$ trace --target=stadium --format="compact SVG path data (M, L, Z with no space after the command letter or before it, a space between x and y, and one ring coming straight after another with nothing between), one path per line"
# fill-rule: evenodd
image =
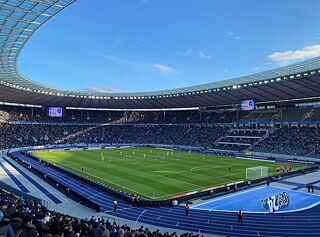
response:
M225 80L187 87L149 92L119 93L88 92L55 88L32 80L22 75L18 68L19 54L32 35L45 23L71 4L76 4L75 0L9 0L0 2L0 135L1 214L0 235L9 236L20 236L34 228L34 236L179 236L320 236L320 174L318 165L320 160L320 56L270 70ZM36 227L27 226L31 221Z

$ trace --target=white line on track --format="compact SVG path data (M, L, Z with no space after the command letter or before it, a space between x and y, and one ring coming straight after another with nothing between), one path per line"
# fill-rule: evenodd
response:
M135 226L136 226L139 219L147 210L146 210L142 211L142 212L138 217L135 222Z

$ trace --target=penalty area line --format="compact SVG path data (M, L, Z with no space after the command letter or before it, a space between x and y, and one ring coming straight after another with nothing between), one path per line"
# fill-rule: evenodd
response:
M83 174L87 174L98 179L98 180L102 180L107 182L120 187L127 190L132 191L134 193L138 193L147 197L151 199L152 199L154 198L150 196L141 192L142 191L137 191L121 185L108 180L102 178L92 174L91 173L83 172ZM68 167L72 170L76 170L80 171L79 169L75 169L72 167L64 164L64 166Z

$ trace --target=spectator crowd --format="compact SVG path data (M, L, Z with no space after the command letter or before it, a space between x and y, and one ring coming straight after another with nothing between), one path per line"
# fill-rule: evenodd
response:
M168 232L162 233L158 230L152 231L142 226L138 229L134 229L127 225L120 225L114 222L112 223L107 219L94 217L83 219L69 216L49 210L33 200L25 199L22 197L18 198L13 195L8 193L1 189L0 206L0 236L7 237L177 237L178 235L174 232L169 234ZM186 233L179 236L184 237L197 237L200 235L195 235L191 233Z
M256 125L237 125L230 122L241 121L249 119L254 115L245 112L211 110L143 111L113 111L77 110L67 109L64 118L47 118L42 108L0 105L0 133L4 135L0 137L0 145L1 149L16 147L52 144L97 143L106 143L117 144L121 143L138 144L160 144L201 147L211 149L242 151L247 150L301 156L310 155L315 157L320 156L320 145L319 126L294 126L288 125L275 128ZM292 116L292 111L287 109L282 117ZM304 117L309 110L303 109L298 114ZM313 117L318 116L318 109L312 112ZM228 124L214 124L217 122L229 122Z

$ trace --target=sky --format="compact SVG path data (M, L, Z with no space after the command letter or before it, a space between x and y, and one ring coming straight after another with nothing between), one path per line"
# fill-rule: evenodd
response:
M74 90L115 93L124 92L145 92L178 88L203 84L260 72L297 62L320 55L320 0L167 0L78 0L56 15L38 29L21 51L18 63L20 72L30 79L53 87Z

